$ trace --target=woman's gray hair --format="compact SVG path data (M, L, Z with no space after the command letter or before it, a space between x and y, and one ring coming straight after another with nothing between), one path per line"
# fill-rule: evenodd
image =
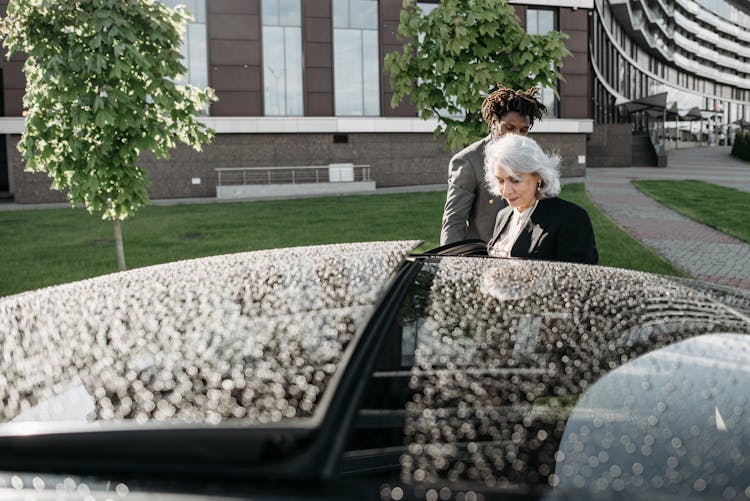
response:
M538 199L550 198L556 196L560 193L559 165L560 159L558 155L547 155L532 138L516 134L508 133L495 140L487 143L484 150L484 160L485 183L492 195L501 196L501 191L495 173L495 166L499 164L514 173L537 174L541 180L540 187L536 194Z

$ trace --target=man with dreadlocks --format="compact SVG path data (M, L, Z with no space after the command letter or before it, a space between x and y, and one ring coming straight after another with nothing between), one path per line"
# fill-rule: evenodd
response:
M534 87L526 91L516 90L500 87L486 98L482 105L482 116L489 128L488 136L474 143L455 155L451 160L449 166L449 184L442 222L441 245L468 239L479 239L488 242L492 236L497 214L506 204L502 197L491 194L483 183L484 175L484 146L507 133L513 133L526 136L536 119L541 119L546 108L536 97L539 88Z

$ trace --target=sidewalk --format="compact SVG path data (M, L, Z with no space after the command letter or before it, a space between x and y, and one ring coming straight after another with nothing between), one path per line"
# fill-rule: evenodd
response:
M378 188L374 191L368 192L343 192L324 195L305 195L254 198L234 199L218 199L214 197L193 198L151 199L150 204L157 206L163 206L189 204L228 203L274 200L282 200L298 198L315 198L323 196L373 195L424 192L446 192L448 187L447 183L443 184L417 185ZM69 208L70 204L66 202L21 204L10 201L0 201L0 212L8 211L65 208ZM562 184L575 183L580 183L586 180L582 177L561 178Z
M403 193L440 191L446 192L448 184L434 184L432 185L425 185L390 187L378 188L374 191L362 192L363 191L331 193L325 195L315 194L305 195L232 199L218 199L214 197L190 198L151 199L150 204L156 206L164 206L190 204L235 203L258 201L281 200L304 198L318 198L322 196L330 196L373 195ZM0 212L5 211L64 208L70 208L70 204L66 202L21 204L13 202L0 202ZM583 178L577 178L581 183Z
M586 179L587 192L595 203L617 224L662 256L697 279L724 285L750 290L750 245L718 231L693 221L667 208L638 191L629 181L636 179L695 179L750 192L750 165L735 159L729 155L730 147L705 147L670 151L668 168L643 167L621 168L588 168Z

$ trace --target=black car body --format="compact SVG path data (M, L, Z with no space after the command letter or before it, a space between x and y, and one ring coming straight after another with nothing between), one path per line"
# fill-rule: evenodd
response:
M750 495L750 328L750 293L690 281L600 266L486 258L471 242L418 255L409 254L418 242L372 242L254 252L171 263L1 298L0 444L1 494L71 499L133 499L245 497L255 499L661 499L742 499Z

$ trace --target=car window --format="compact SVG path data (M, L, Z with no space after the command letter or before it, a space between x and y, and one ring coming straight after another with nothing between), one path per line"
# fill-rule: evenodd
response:
M663 277L616 269L572 264L472 258L427 258L402 305L398 321L392 327L342 463L343 475L379 477L387 491L421 493L427 488L455 490L456 486L474 486L487 491L522 488L569 492L582 490L582 497L595 497L597 492L651 492L671 496L678 488L700 497L744 492L749 466L729 464L745 456L750 430L740 419L749 411L742 389L749 383L750 322L740 311L717 301L715 296ZM735 432L723 436L720 422L730 416ZM733 452L723 464L715 457L720 450ZM693 386L677 389L688 378Z

